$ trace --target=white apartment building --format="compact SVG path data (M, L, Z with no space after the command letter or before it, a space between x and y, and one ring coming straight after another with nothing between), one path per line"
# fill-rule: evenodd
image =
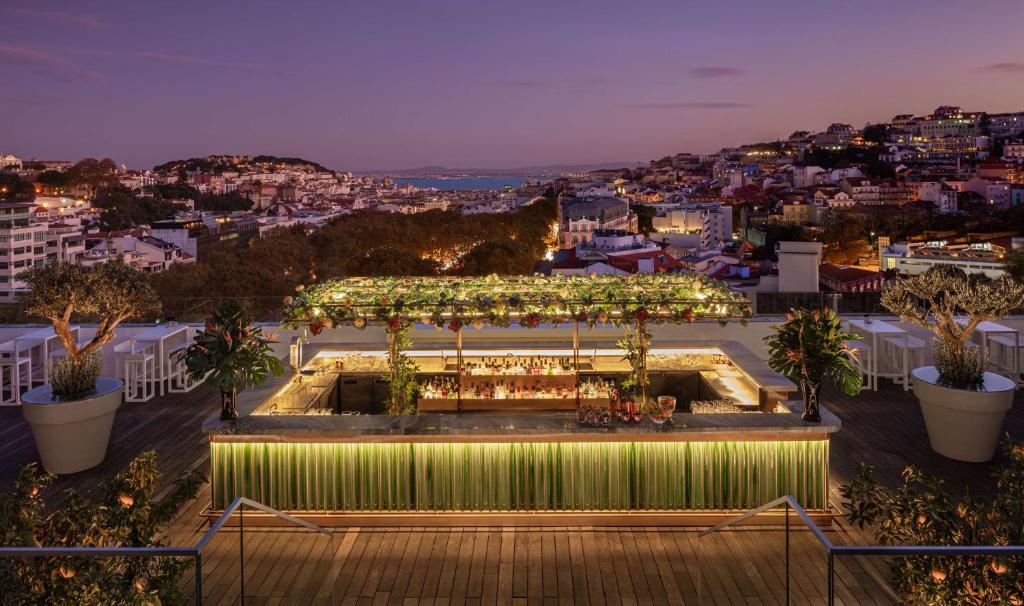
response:
M974 137L980 134L981 113L974 112L966 113L959 107L949 106L944 106L936 109L933 114L920 119L917 126L920 136L929 139L962 136L966 137Z
M732 240L732 210L728 207L723 208L718 202L697 203L691 202L664 210L652 219L653 231L651 235L652 239L685 247L716 248Z
M46 264L47 223L33 220L33 212L37 206L31 203L0 203L0 300L10 301L28 290L28 285L17 279L18 275L31 267Z
M85 242L87 237L81 232L81 225L62 223L49 223L46 235L46 246L45 250L47 262L61 261L75 263L79 262L86 250Z
M142 236L137 238L132 236L121 236L108 239L101 242L88 251L84 258L87 264L93 264L110 261L121 255L127 263L144 272L155 273L166 270L176 263L191 263L195 261L194 257L185 253L177 246L173 244L152 236Z
M1005 248L989 243L982 243L958 245L950 245L945 241L935 241L922 244L894 243L881 251L881 270L894 270L903 275L914 275L922 273L935 266L941 265L954 266L970 274L983 274L991 278L997 278L1005 274L1004 258Z
M559 240L560 248L572 248L579 244L589 242L596 230L622 230L636 233L638 226L636 215L629 208L629 203L621 198L606 196L599 197L574 197L561 201L559 205Z

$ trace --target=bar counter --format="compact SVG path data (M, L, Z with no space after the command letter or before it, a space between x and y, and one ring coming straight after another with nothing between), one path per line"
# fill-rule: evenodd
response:
M348 356L349 364L325 363L321 357L340 354L319 350L302 370L240 395L240 419L224 422L213 416L203 426L210 439L212 511L222 510L235 496L245 496L281 510L335 519L342 524L371 516L383 524L441 516L462 524L468 514L474 519L511 520L508 515L537 517L550 514L563 521L568 514L604 517L639 514L670 517L711 522L710 514L754 508L785 494L792 494L809 510L828 510L829 435L840 430L840 420L824 408L820 425L801 422L798 401L771 400L775 412L755 412L767 394L789 395L793 389L748 352L731 349L728 363L679 370L682 358L653 358L652 371L684 374L663 377L666 393L681 386L727 395L753 412L707 413L676 412L669 423L659 427L646 417L638 423L612 422L608 427L579 424L574 411L424 413L402 416L375 414L337 414L345 405L343 390L360 388L344 381L379 381L379 363ZM613 363L595 356L590 371L607 376L621 370ZM445 364L429 357L419 367L431 373L445 372ZM306 407L291 411L285 403L296 388L295 401Z

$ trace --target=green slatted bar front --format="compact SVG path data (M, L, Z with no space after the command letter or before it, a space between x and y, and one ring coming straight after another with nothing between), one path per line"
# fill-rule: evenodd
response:
M809 509L828 508L828 439L764 441L552 442L439 443L365 442L268 442L211 440L212 508L221 510L235 497L244 496L282 510L303 512L594 511L751 509L788 493Z

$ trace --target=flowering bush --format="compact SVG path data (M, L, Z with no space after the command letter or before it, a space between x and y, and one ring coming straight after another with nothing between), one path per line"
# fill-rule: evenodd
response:
M870 466L862 465L852 483L841 487L847 518L861 527L875 525L878 542L888 545L927 546L1024 545L1024 445L1008 439L1004 447L1006 462L994 472L995 494L989 498L955 497L948 492L943 482L909 466L903 473L903 484L893 492L887 491L878 483ZM915 556L893 558L890 563L895 588L903 595L906 604L949 604L953 605L1024 604L1024 556L998 558L975 556L946 557Z
M34 462L25 466L12 487L0 493L0 547L161 547L161 531L184 503L194 498L205 478L195 471L184 474L167 495L160 499L152 498L160 477L154 452L145 452L131 462L128 469L104 483L98 499L71 490L64 506L48 510L44 498L45 489L52 483L54 476L41 472ZM61 606L85 604L171 604L185 602L179 582L192 561L172 558L116 557L109 558L57 557L21 558L0 558L0 604L43 604Z

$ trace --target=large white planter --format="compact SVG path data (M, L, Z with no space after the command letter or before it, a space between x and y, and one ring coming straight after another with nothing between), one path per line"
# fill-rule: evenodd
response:
M936 452L951 459L970 462L984 462L992 459L996 451L1007 411L1013 406L1015 384L1010 379L991 372L985 372L983 384L976 389L960 389L939 384L938 373L934 365L914 369L911 374L914 391L919 400L931 445Z
M94 393L82 399L67 401L53 395L49 384L28 391L22 397L22 409L25 420L30 424L42 463L46 470L55 474L70 474L91 468L102 462L105 457L116 411L122 400L123 380L100 376Z

